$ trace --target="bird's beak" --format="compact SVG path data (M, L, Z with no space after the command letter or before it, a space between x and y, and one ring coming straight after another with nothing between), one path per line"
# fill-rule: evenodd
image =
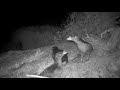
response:
M67 53L66 51L63 51L63 55Z
M71 36L70 36L66 39L69 40L73 40Z

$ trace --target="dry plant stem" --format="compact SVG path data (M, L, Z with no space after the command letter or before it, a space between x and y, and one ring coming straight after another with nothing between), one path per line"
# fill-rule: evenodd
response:
M27 74L26 76L30 78L49 78L47 77L35 75L31 75Z

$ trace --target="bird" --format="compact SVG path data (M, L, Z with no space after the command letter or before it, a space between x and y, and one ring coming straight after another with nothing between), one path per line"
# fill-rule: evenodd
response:
M68 63L68 52L66 52L65 49L62 53L58 53L56 56L56 60L59 66L62 67L63 65Z
M61 70L62 68L65 64L64 62L68 63L68 59L67 52L64 50L62 50L57 47L53 47L53 55L52 55L54 62L51 66L47 67L42 73L41 72L39 76L50 77L54 77L54 72L57 70Z
M73 36L75 37L69 36L66 40L75 42L76 43L79 50L81 54L81 59L82 59L86 56L89 56L90 54L93 50L93 49L92 45L85 41L81 38L78 38L78 36ZM87 57L87 59L88 59L88 58ZM82 61L83 61L84 60L82 60Z

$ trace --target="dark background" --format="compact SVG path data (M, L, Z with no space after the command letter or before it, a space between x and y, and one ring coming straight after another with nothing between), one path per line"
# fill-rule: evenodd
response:
M31 26L44 25L46 24L58 26L65 21L66 18L69 12L63 11L64 12L50 11L51 10L47 11L38 11L26 10L22 11L16 10L6 10L8 11L4 11L2 14L1 21L2 25L0 26L2 26L0 30L0 52L3 52L5 48L4 46L10 41L11 36L12 32L13 32L20 28L25 27Z

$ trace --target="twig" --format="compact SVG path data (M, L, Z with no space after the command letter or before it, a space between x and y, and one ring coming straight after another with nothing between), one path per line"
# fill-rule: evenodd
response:
M49 78L47 77L35 75L32 75L26 74L27 77L36 78Z

